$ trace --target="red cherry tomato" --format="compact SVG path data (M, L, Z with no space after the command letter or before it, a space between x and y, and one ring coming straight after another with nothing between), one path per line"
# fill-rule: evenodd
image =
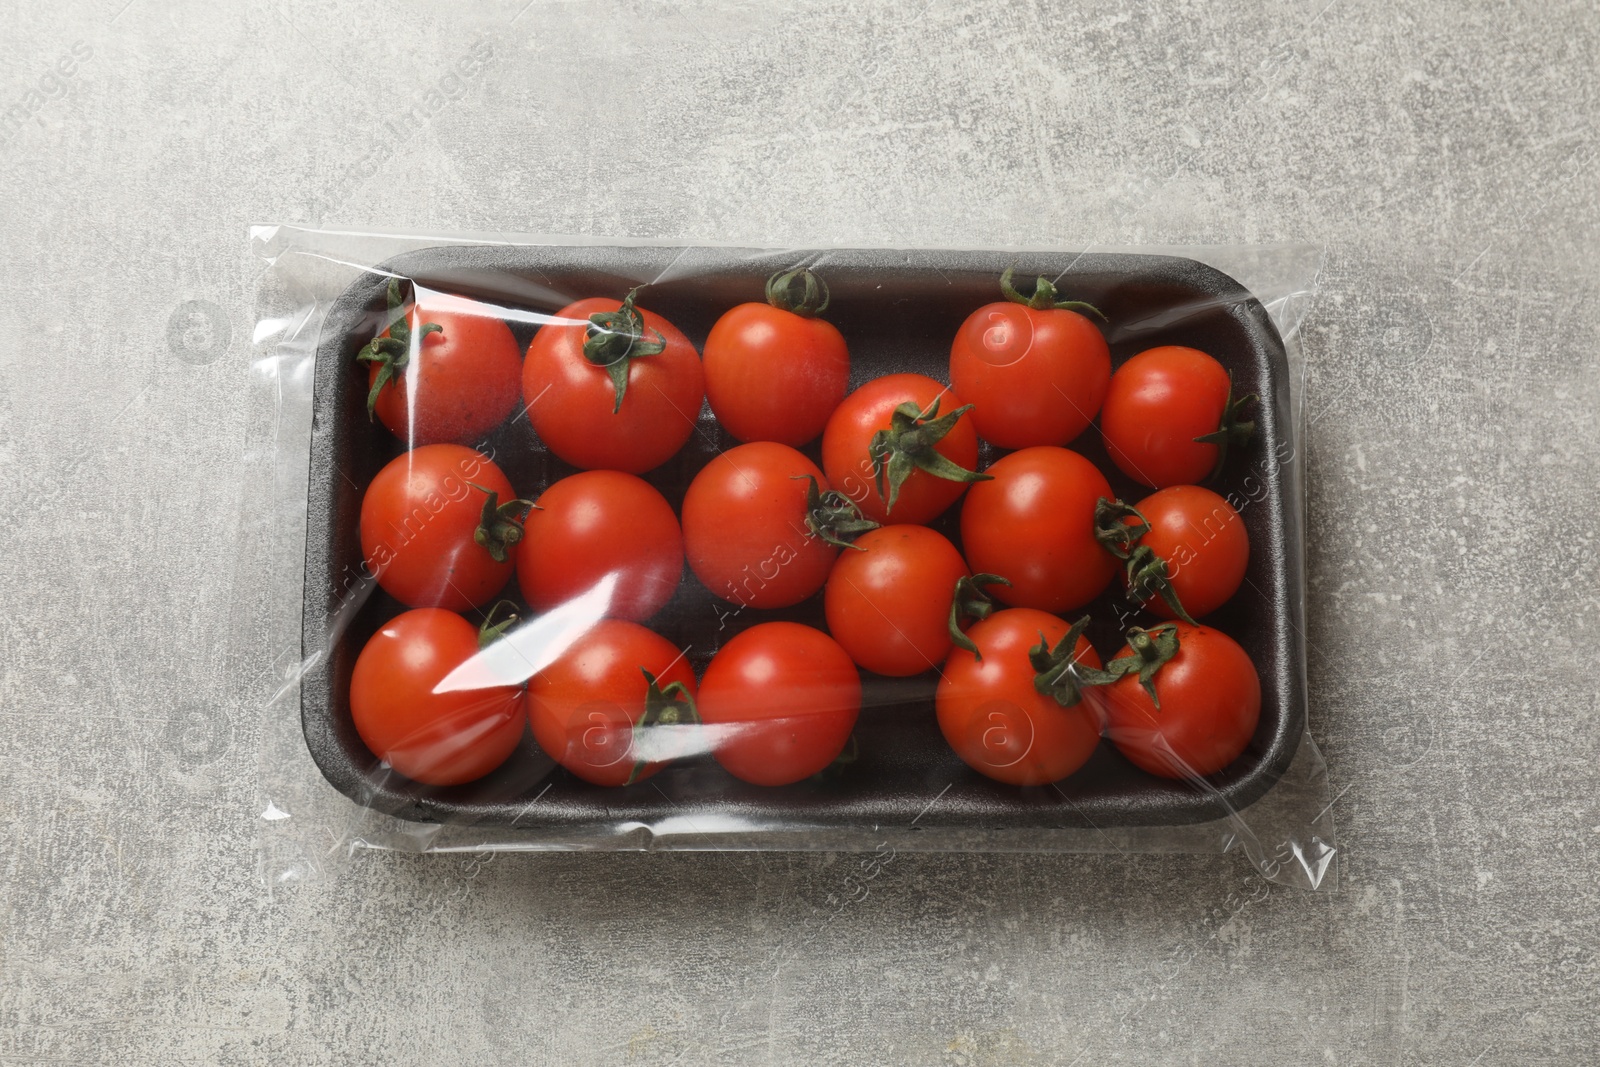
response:
M1108 736L1132 763L1151 774L1171 778L1211 775L1234 761L1248 746L1258 722L1262 694L1258 674L1247 653L1230 637L1212 628L1177 622L1162 625L1176 628L1177 653L1155 671L1153 682L1159 708L1132 673L1100 690L1108 717ZM1116 658L1131 656L1132 645L1123 645ZM1149 632L1158 636L1161 627Z
M822 441L823 465L830 483L853 500L867 517L879 522L925 523L937 517L960 497L969 482L982 477L972 474L978 455L977 436L963 410L962 401L936 380L917 374L892 374L870 382L850 394L829 419ZM889 460L884 479L886 493L880 495L878 474L873 455L873 440L882 432L885 441L903 442L911 451L897 447L909 472L896 493L890 473L897 466ZM897 409L906 404L920 413L932 413L935 401L938 405L936 416L925 420L928 428L917 432L915 421L901 417L901 430L895 430ZM947 476L932 473L927 467L944 470Z
M921 525L891 525L867 532L857 539L853 549L841 553L826 581L825 608L829 631L857 665L876 673L896 677L914 675L938 666L950 651L949 617L957 580L968 575L966 564L954 546L942 535Z
M609 619L597 622L529 680L527 706L534 737L545 752L577 777L596 785L618 786L645 779L687 748L683 731L694 729L686 695L692 700L695 690L694 675L682 651L666 639L632 621ZM654 699L645 671L656 677L660 698ZM682 692L666 693L674 685L682 687ZM635 728L649 714L646 727Z
M637 476L615 471L598 470L577 473L553 484L540 497L526 520L524 536L518 548L517 574L525 598L535 611L543 612L594 589L609 578L613 583L606 615L643 622L661 609L676 591L684 564L683 538L673 508L658 491Z
M730 774L749 783L772 786L797 782L827 768L844 749L858 716L861 700L861 681L848 655L832 638L818 630L795 623L773 622L758 625L737 635L716 653L702 680L698 702L701 719L711 731L713 756Z
M1004 603L1062 613L1086 604L1105 589L1116 572L1118 561L1095 538L1095 508L1099 499L1111 495L1108 482L1089 460L1065 448L1042 446L1011 453L986 470L993 480L974 485L962 509L961 527L966 559L974 571L998 574L1012 581L1010 586L992 586L989 592Z
M431 608L408 610L383 625L361 650L352 673L350 695L351 716L361 740L378 757L402 775L427 785L446 786L472 781L504 764L523 736L525 720L520 708L521 685L507 684L479 661L479 630L455 612Z
M1053 692L1041 692L1036 683L1042 669L1032 661L1032 652L1044 643L1046 652L1066 653L1063 643L1072 628L1054 615L1024 607L1000 611L974 624L966 633L982 657L956 647L945 664L936 694L936 711L941 731L957 755L973 769L993 779L1015 785L1042 785L1060 780L1078 770L1092 755L1101 734L1101 718L1089 699L1075 692L1069 679ZM1071 645L1071 661L1097 670L1102 664L1087 638L1079 635ZM1054 666L1059 670L1068 656L1059 655ZM1065 707L1055 691L1069 702Z
M523 392L533 429L556 456L577 467L611 469L640 474L659 466L677 453L694 431L703 399L703 369L694 345L674 326L654 313L616 300L593 298L572 303L539 329L529 348L523 374ZM626 381L620 402L614 372Z
M489 602L504 586L515 570L510 548L521 535L518 519L525 507L498 466L485 455L457 444L436 444L416 448L392 460L376 475L363 497L359 532L366 567L386 591L407 605L442 607L458 611ZM496 513L484 514L490 493L495 497ZM482 529L484 542L475 539Z
M1009 270L1001 283L1012 298L984 306L969 316L956 335L949 360L952 388L974 406L970 417L979 436L997 446L1009 449L1065 444L1087 429L1104 401L1111 374L1110 350L1097 326L1073 307L1088 309L1088 304L1056 305L1054 288L1042 278L1040 292L1031 301L1009 288Z
M826 288L808 270L776 274L767 284L768 304L744 303L725 313L712 327L704 347L705 385L710 406L723 428L740 441L772 441L798 446L816 438L847 392L850 366L848 349L840 331L830 323L815 316L827 305ZM805 285L805 292L796 292L796 282Z
M1197 439L1219 434L1229 446L1242 445L1249 438L1254 423L1237 421L1238 412L1253 396L1232 401L1230 375L1213 357L1195 348L1164 346L1138 353L1114 373L1101 415L1102 434L1110 457L1124 473L1142 484L1157 488L1204 481L1219 464L1219 444Z
M410 447L441 442L475 442L506 420L517 406L522 375L522 354L508 326L491 306L445 293L423 292L400 320L379 335L379 340L363 349L359 359L368 366L369 410ZM391 279L389 297L391 317L401 314L400 284Z
M1134 505L1150 526L1138 542L1151 550L1174 594L1191 618L1200 618L1220 608L1235 594L1243 580L1249 559L1249 537L1239 513L1221 496L1202 487L1184 485L1161 489ZM1144 606L1160 618L1173 619L1178 616L1161 596L1151 595L1144 599ZM1129 516L1125 524L1137 524L1137 518Z
M829 490L821 471L802 454L789 446L770 442L752 442L716 456L698 473L685 495L683 506L684 534L689 564L700 581L714 594L733 603L760 608L776 608L798 603L821 589L839 549L807 525L814 485L822 508L816 513L822 529L836 535L839 519L849 523L857 517L841 512L837 496L831 511L821 499Z

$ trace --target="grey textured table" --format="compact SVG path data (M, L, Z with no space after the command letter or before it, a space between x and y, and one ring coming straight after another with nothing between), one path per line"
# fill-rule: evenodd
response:
M1597 889L1596 509L1600 507L1596 155L1600 18L1590 3L1377 0L1159 5L748 3L459 4L357 0L277 4L86 0L0 6L9 58L0 81L1 485L5 485L0 700L0 1063L751 1063L1531 1064L1592 1062L1600 1048ZM339 875L268 895L257 869L255 689L278 650L230 642L265 607L235 597L236 467L254 415L239 404L254 307L245 225L273 221L803 243L1108 244L1316 240L1329 254L1308 327L1312 729L1330 763L1341 848L1337 893L1267 889L1237 857L899 855L863 900L832 910L847 859L812 855L361 856Z

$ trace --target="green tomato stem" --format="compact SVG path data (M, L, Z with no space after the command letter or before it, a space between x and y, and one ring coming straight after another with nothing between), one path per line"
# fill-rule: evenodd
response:
M995 584L1009 586L1013 583L998 574L981 573L962 577L956 581L948 622L948 628L953 645L969 652L981 663L982 657L979 648L967 635L961 626L961 621L965 618L976 622L987 618L993 611L994 603L983 587Z
M1076 650L1078 642L1090 623L1090 617L1085 615L1072 624L1068 631L1052 650L1042 631L1039 644L1029 651L1030 664L1036 672L1034 686L1036 691L1053 699L1065 709L1075 706L1081 701L1083 685L1094 684L1088 677L1094 669L1076 661Z
M991 475L966 470L937 451L936 446L954 427L958 420L974 406L967 404L942 416L938 415L941 399L937 396L926 409L919 411L914 403L902 403L892 414L890 428L876 432L868 444L879 496L885 500L887 510L892 512L902 485L918 469L945 480L967 483L993 479Z
M628 293L616 311L596 313L590 316L583 353L589 362L606 370L613 384L615 395L613 414L619 412L627 390L629 371L633 360L660 354L666 349L665 338L657 331L648 331L641 312L633 305L638 291L637 287ZM655 341L647 339L647 332L655 332Z
M501 564L507 561L509 548L521 540L524 532L523 524L528 513L537 507L533 502L517 498L500 505L497 492L469 482L470 486L486 495L478 526L474 532L474 542L487 550L494 561Z
M1103 497L1098 500L1094 516L1096 540L1124 563L1127 596L1135 603L1142 604L1159 595L1178 617L1192 625L1194 620L1183 606L1171 581L1171 573L1167 563L1141 540L1152 529L1147 518L1134 507L1120 500L1111 501ZM1124 521L1131 518L1137 521L1130 523Z
M413 343L408 317L409 311L403 298L399 278L390 277L387 288L387 313L385 325L380 330L378 335L358 352L356 358L358 362L378 368L367 397L366 404L370 422L374 416L376 403L383 390L394 381L409 363L414 343L418 347L430 333L443 333L443 327L437 323L423 323Z
M825 282L809 268L802 267L787 271L776 273L769 278L765 287L765 298L771 306L808 318L820 316L828 307L831 299L829 290Z
M1008 266L1000 278L1000 290L1007 300L1027 306L1036 310L1068 310L1097 317L1104 323L1110 320L1094 305L1082 301L1060 300L1058 291L1052 282L1040 275L1036 278L1034 294L1026 296L1017 290L1013 284L1014 268Z
M1233 400L1233 384L1231 371L1229 373L1229 383L1219 427L1216 431L1194 438L1195 443L1215 444L1217 448L1217 459L1206 480L1213 480L1220 475L1226 463L1230 450L1244 447L1252 437L1256 426L1255 421L1242 418L1246 406L1258 401L1258 396L1253 393Z

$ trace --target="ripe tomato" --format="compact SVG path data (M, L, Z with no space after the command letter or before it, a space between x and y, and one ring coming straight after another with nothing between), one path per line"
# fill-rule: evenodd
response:
M613 583L606 615L643 622L662 608L677 589L684 563L683 539L675 512L663 496L641 478L620 471L585 471L557 481L542 494L526 520L524 536L518 548L517 571L520 586L530 607L541 613L596 588L609 578Z
M771 442L751 442L716 456L699 472L686 493L683 505L684 536L690 567L710 592L733 603L760 608L775 608L796 604L820 590L845 538L875 525L864 520L843 496L829 490L820 470L805 456L789 446Z
M773 786L797 782L827 768L846 747L861 706L861 681L847 653L828 634L793 622L762 623L739 634L719 650L703 675L699 698L700 718L711 730L713 756L729 773L748 783Z
M1010 580L1011 585L994 587L993 596L1008 604L1061 613L1086 604L1104 590L1117 570L1117 560L1095 538L1095 509L1099 498L1111 496L1109 484L1091 462L1074 452L1051 445L1018 450L994 463L987 472L994 479L973 487L963 507L960 526L967 560L974 571L994 573Z
M1101 716L1079 690L1069 663L1098 670L1102 663L1082 631L1087 619L1072 627L1054 615L1032 609L1018 608L1000 611L974 624L966 634L980 654L956 647L946 662L936 694L936 712L941 731L957 755L973 769L993 779L1015 785L1042 785L1060 780L1080 768L1093 753L1101 733Z
M829 419L822 441L823 465L830 483L856 503L865 516L878 522L925 523L938 516L960 497L968 483L988 477L974 472L977 460L977 436L966 414L968 408L950 390L933 379L917 374L891 374L868 383L849 395Z
M950 355L950 378L956 392L974 405L970 416L978 436L1001 448L1017 449L1041 445L1064 445L1085 431L1101 408L1111 376L1110 350L1098 328L1079 311L1100 315L1090 304L1058 300L1054 285L1039 277L1034 295L1024 297L1012 287L1009 268L1000 281L1007 300L986 305L969 316L956 335Z
M767 303L742 303L724 314L712 327L704 347L705 390L712 409L723 428L740 441L772 441L799 446L817 437L847 392L850 366L849 354L843 335L830 323L817 317L828 305L827 287L810 270L776 273L766 284Z
M391 279L388 286L389 326L356 356L368 369L368 411L411 447L440 442L470 443L489 433L516 409L522 373L522 354L509 328L490 305L435 291L419 294L415 305L405 309L399 279Z
M364 646L353 668L350 692L351 715L358 734L372 752L400 774L427 785L448 786L475 780L495 770L508 758L523 736L525 721L519 706L521 685L496 677L479 658L480 631L455 612L432 608L405 611L382 626Z
M693 729L695 680L684 653L668 640L634 622L610 618L594 624L528 681L527 706L533 733L542 750L576 776L595 785L617 786L643 780L687 748L684 731Z
M1125 362L1113 375L1101 416L1102 431L1109 456L1126 475L1153 488L1200 482L1221 469L1229 449L1244 445L1254 431L1254 421L1240 421L1241 410L1256 399L1253 395L1233 400L1231 376L1213 357L1195 348L1164 346L1143 351Z
M834 564L826 585L825 608L829 631L856 664L875 673L898 677L917 674L942 664L951 647L949 621L957 581L968 575L966 564L954 546L941 534L920 525L891 525L864 533L853 546L861 551L844 551Z
M692 343L670 323L652 312L634 307L632 293L623 301L593 298L570 304L539 329L529 347L523 373L523 393L534 430L556 456L577 467L613 469L638 474L653 469L674 456L694 431L704 395L702 363Z
M1102 501L1096 512L1097 534L1107 549L1125 560L1125 584L1129 597L1164 619L1182 618L1191 623L1224 605L1243 582L1249 556L1249 538L1238 512L1220 495L1201 487L1184 485L1158 490L1131 508L1120 502Z
M486 455L456 444L433 444L410 450L388 463L371 482L362 500L359 535L366 567L386 591L407 605L442 607L458 611L489 602L509 580L515 567L508 550L523 536L519 519L529 505L518 498L501 469Z
M1132 763L1151 774L1171 778L1212 775L1234 761L1247 748L1259 720L1261 690L1258 674L1247 653L1230 637L1214 629L1176 621L1147 630L1130 629L1129 639L1107 669L1124 676L1099 690L1108 716L1108 736Z

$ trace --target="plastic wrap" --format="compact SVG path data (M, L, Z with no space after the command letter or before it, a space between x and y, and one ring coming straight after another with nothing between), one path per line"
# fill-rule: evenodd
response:
M864 872L900 850L1242 852L1268 880L1316 889L1333 884L1335 849L1324 764L1307 730L1301 431L1305 399L1297 336L1321 258L1308 246L1104 250L760 249L581 239L372 234L260 226L251 237L263 265L249 395L253 411L240 579L257 606L235 635L265 669L242 686L260 712L260 857L265 881L278 887L337 868L354 850L789 849L862 851ZM1166 346L1203 350L1227 371L1240 422L1220 468L1199 480L1230 504L1249 543L1238 591L1195 621L1206 637L1155 614L1189 557L1149 574L1155 534L1096 543L1085 507L1152 496L1109 452L1130 432L1101 419L1092 369L1097 344L1119 371L1133 355ZM1260 685L1252 729L1236 655L1206 656L1207 641L1242 650ZM981 366L957 368L983 402L950 391L953 347ZM1243 723L1249 741L1219 769L1202 767ZM1031 368L1072 352L1052 396ZM1181 637L1183 653L1117 655L1128 633L1146 650ZM1012 585L967 580L978 558ZM896 411L870 426L874 390ZM1082 632L1099 662L1063 650ZM960 647L975 636L990 644L987 661ZM1116 419L1141 403L1123 388ZM1169 697L1151 713L1137 693Z

